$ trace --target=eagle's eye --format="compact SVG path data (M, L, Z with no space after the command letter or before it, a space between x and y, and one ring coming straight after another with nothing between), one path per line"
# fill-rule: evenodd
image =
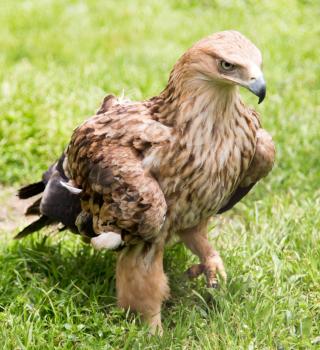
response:
M222 61L224 60L220 61L220 65L223 70L226 71L232 71L235 67L235 65L230 63L226 61Z

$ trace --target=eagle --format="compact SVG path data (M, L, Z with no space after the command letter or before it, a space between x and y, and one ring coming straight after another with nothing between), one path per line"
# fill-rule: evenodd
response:
M117 300L121 307L140 313L153 332L162 332L161 321L161 305L169 296L169 286L163 266L163 254L165 246L176 237L199 257L200 263L191 267L188 272L191 277L205 274L208 287L216 287L218 282L217 274L226 280L226 274L222 259L209 241L207 230L208 220L216 214L221 214L230 209L245 196L257 182L269 173L274 164L275 148L271 136L262 128L258 113L243 103L239 93L239 87L244 87L259 97L259 103L265 99L266 87L262 71L262 57L258 48L238 31L223 31L211 35L197 42L180 57L171 71L167 85L160 94L144 101L133 102L119 99L112 95L106 97L97 113L85 121L74 130L70 142L60 158L44 173L41 181L21 188L18 194L22 199L43 193L27 210L26 214L36 214L40 217L19 233L15 238L21 238L45 226L57 223L81 236L96 249L111 249L117 251L116 277Z

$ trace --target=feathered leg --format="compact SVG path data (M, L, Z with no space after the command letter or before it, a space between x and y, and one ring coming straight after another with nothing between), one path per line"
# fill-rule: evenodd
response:
M181 239L188 248L195 254L199 257L201 263L193 266L187 271L188 275L192 278L196 277L202 273L204 273L206 277L208 287L214 287L214 288L218 286L217 277L218 273L225 281L227 277L224 267L223 262L218 252L214 250L210 243L208 239L207 230L207 221L206 221L191 229L185 230L179 234Z
M169 296L169 289L166 276L163 269L163 244L150 244L142 243L135 246L128 247L122 250L119 254L117 262L116 275L116 282L118 302L119 306L137 312L141 313L143 318L150 326L152 333L162 334L161 317L161 304Z

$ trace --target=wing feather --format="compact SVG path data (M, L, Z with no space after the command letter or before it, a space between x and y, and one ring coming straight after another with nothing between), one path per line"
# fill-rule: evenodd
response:
M270 172L273 167L275 158L275 147L271 136L268 132L261 128L257 132L257 140L255 153L249 168L243 179L238 187L234 192L226 204L225 203L218 212L218 215L230 209L239 202L242 198L246 196L258 181L264 177Z
M171 129L149 118L142 105L133 104L126 106L116 105L106 113L94 116L75 130L67 152L67 171L76 185L84 191L82 198L82 209L92 214L94 231L98 234L105 232L119 232L128 239L132 236L139 236L145 240L153 239L162 227L167 209L167 205L162 191L157 181L143 166L144 153L154 144L160 144L168 142L171 137Z

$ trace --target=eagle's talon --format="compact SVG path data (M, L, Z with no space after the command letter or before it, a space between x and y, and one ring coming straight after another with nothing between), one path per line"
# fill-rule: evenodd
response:
M217 289L220 285L217 279L217 275L218 273L225 283L227 279L227 276L223 264L222 260L216 251L213 256L207 259L206 264L197 264L193 265L188 269L187 269L185 273L188 278L192 279L196 278L202 274L206 275L207 283L207 288L213 288Z
M209 258L207 260L204 268L204 272L206 276L207 280L207 286L210 288L218 288L219 284L217 280L217 275L219 275L225 283L227 279L227 275L225 271L223 262L218 252L215 251L213 255Z
M217 289L219 288L219 284L216 280L215 282L213 282L206 287L210 288Z
M196 278L201 274L204 272L205 266L202 264L195 264L186 270L185 273L186 274L188 278L192 279Z

